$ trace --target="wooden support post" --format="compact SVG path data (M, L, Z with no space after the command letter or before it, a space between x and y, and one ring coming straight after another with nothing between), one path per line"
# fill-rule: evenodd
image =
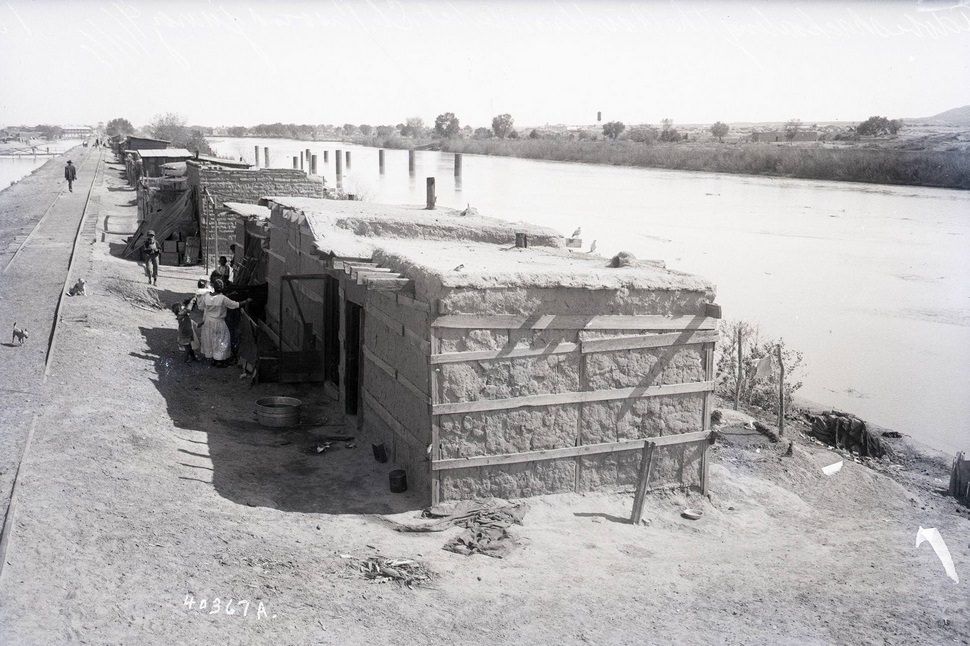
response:
M777 357L779 365L779 404L778 421L779 437L784 436L784 432L785 390L785 369L782 356L782 350L781 345L777 345Z
M318 165L318 157L315 153L310 158L310 172L313 176L317 175Z
M650 474L655 445L653 442L646 442L642 450L636 493L634 499L631 517L631 523L638 526L642 519L643 512Z
M415 152L413 149L408 151L408 162L409 174L413 175L415 172Z
M293 169L298 169L299 167L298 160L298 156L294 156L292 157Z
M258 168L260 163L260 149L258 145L254 147L255 161L254 166Z
M270 167L270 158L269 147L264 147L264 165L265 169Z
M739 323L737 335L737 347L738 361L735 392L734 403L734 409L736 412L739 408L739 403L741 387L743 375L742 362L743 362L742 343L742 331Z
M435 190L435 177L428 177L426 180L426 208L429 210L434 210L436 201Z
M440 444L440 419L431 414L433 408L440 400L438 391L439 387L438 371L439 367L430 363L430 356L440 353L440 342L435 329L430 328L428 365L429 375L429 388L430 388L428 409L431 422L431 464L432 506L441 503L441 490L440 475L434 468L434 464L441 459Z
M336 178L336 184L338 188L342 188L342 178L343 170L341 150L337 149L335 152Z
M454 176L459 179L462 175L462 157L461 153L454 153Z
M378 151L379 167L379 172L381 175L385 174L385 152L382 148Z

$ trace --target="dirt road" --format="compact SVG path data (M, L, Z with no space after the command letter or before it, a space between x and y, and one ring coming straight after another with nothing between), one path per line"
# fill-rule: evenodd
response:
M251 387L238 370L183 363L175 345L175 318L162 306L191 292L199 269L162 267L157 289L146 285L143 267L115 256L122 238L98 233L79 247L76 271L88 279L89 296L66 300L46 388L8 375L4 387L19 387L37 408L37 426L18 486L18 511L0 584L0 643L24 645L74 643L105 644L931 644L970 643L970 519L938 491L946 474L943 462L924 461L899 482L848 458L839 474L824 476L820 468L845 457L812 443L792 429L793 452L737 427L726 427L712 457L710 499L681 493L650 496L642 526L629 525L631 492L531 498L523 525L512 528L520 544L505 560L460 555L440 549L457 531L413 535L395 532L382 519L418 522L419 498L388 492L388 464L375 463L365 436L317 454L319 437L343 431L343 417L318 388L262 384ZM415 559L437 574L432 586L415 589L369 581L354 566L355 560L375 555ZM255 399L277 394L300 397L306 404L301 427L283 431L262 428L252 419ZM130 217L132 193L119 178L120 165L105 164L98 216ZM953 584L928 544L914 548L918 526L939 528L962 579ZM687 520L679 513L688 505L704 512L700 520ZM5 366L19 348L2 347Z

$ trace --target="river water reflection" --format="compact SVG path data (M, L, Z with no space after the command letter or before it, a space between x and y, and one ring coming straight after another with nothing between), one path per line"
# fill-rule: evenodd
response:
M765 337L782 337L790 347L804 352L801 397L855 413L872 422L906 432L937 448L950 451L970 449L970 433L964 427L970 415L970 194L964 191L736 176L464 155L462 181L455 182L451 153L417 152L415 174L409 177L407 151L386 150L386 175L379 175L377 149L333 143L264 139L214 139L218 153L253 161L254 146L269 146L272 167L292 167L292 157L308 147L318 156L319 171L334 185L334 150L351 150L351 165L345 169L345 189L373 202L425 204L425 177L435 176L438 205L462 208L470 204L486 215L550 226L567 235L581 225L586 246L596 239L599 253L608 256L625 249L640 258L663 259L668 267L702 275L715 283L725 318L757 322ZM330 150L330 165L322 164L323 150Z

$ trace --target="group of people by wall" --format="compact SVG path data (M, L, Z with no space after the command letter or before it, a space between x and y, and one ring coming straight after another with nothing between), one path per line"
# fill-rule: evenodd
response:
M237 332L239 321L238 310L253 300L249 298L239 301L233 300L224 294L229 281L216 277L210 282L203 278L198 281L195 295L171 306L178 322L178 344L185 353L185 362L195 361L199 360L198 353L216 367L224 367L231 364L238 348L238 336Z

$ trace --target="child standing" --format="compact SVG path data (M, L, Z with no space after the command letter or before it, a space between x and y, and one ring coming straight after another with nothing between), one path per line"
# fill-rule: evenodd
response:
M177 303L173 304L171 308L177 319L178 323L178 333L177 342L180 348L186 352L185 362L198 361L195 350L199 348L198 336L196 326L190 317L190 306L193 299L186 299L182 304Z

